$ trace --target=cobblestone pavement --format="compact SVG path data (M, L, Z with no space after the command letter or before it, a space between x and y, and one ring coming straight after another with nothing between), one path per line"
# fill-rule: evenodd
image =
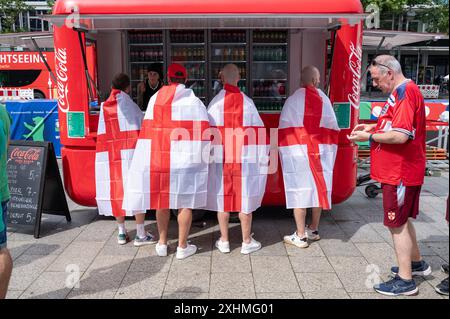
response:
M373 291L372 284L379 276L384 280L388 278L390 267L396 263L390 233L382 224L381 196L369 200L364 194L364 188L358 188L349 200L333 207L333 211L324 213L320 227L321 240L311 244L309 248L303 249L285 245L282 241L283 236L294 232L294 222L291 213L280 207L266 208L255 213L254 228L255 238L263 243L263 249L249 256L240 255L240 228L238 223L231 224L232 254L222 255L214 247L214 242L218 237L218 226L213 213L209 213L204 223L195 222L189 239L200 248L198 254L181 262L174 258L177 228L175 220L171 221L170 232L170 255L166 258L156 257L153 245L135 249L132 243L119 247L116 243L116 226L114 220L98 217L95 209L84 208L70 202L72 222L68 224L63 217L44 215L42 226L42 238L34 239L31 230L24 227L8 228L9 245L14 261L14 269L7 298L167 298L266 298L270 299L283 298L385 298ZM449 185L449 173L443 173L441 177L427 177L421 196L420 214L415 224L422 254L433 269L433 274L425 279L418 279L420 292L418 296L406 298L443 298L434 292L434 286L447 276L439 271L441 264L449 262L449 230L444 218ZM146 228L156 234L156 223L150 215ZM133 220L126 220L132 239L135 233Z

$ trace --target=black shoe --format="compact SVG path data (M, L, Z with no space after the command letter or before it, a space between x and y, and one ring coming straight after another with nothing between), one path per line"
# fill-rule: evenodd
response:
M436 292L442 295L449 296L449 279L448 277L442 281L435 287Z
M441 267L441 271L445 273L445 274L449 274L449 265L447 264L443 264Z

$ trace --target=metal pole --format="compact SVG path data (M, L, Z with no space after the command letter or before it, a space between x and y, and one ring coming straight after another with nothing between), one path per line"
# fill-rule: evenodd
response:
M327 83L325 89L327 95L328 97L330 93L331 81L331 75L332 71L334 54L335 50L337 35L337 31L341 29L341 25L338 25L329 30L334 32L333 36L333 40L331 50L331 60L330 67L328 71L327 79Z
M420 84L419 81L419 76L420 60L420 49L418 49L418 58L417 62L416 75L416 84Z
M375 54L375 56L377 56L380 48L381 48L386 38L387 37L383 36L378 46L377 47Z
M35 49L37 50L44 64L49 72L50 76L56 85L57 84L57 80L47 61L47 60L44 56L41 49L37 44L34 38L32 37L31 36L31 40Z
M92 90L89 73L88 69L87 62L86 54L84 49L84 45L81 32L80 30L76 30L78 33L79 42L83 60L85 72L86 79L87 81L89 98L89 102L93 101L93 97Z

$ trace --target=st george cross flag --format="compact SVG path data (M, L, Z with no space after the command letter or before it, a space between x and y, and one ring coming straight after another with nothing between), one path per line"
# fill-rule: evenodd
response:
M265 190L267 177L269 144L264 125L252 100L240 91L238 87L227 84L211 102L208 108L208 113L213 133L212 147L212 157L209 172L207 210L223 212L236 212L251 213L260 207Z
M311 86L297 90L292 96L287 99L281 114L279 128L279 151L281 160L286 196L287 208L300 208L321 207L325 209L331 209L331 201L333 170L337 152L339 129L334 111L331 103L327 96L319 89Z
M97 137L95 167L96 191L96 198L100 215L112 216L131 216L134 212L122 210L124 191L126 187L127 176L135 148L144 114L132 100L129 95L122 91L113 89L109 98L101 106Z
M200 99L195 96L192 90L181 84L173 84L163 87L151 97L144 119L129 173L123 208L127 210L201 208L206 205L207 189L208 167L210 148L210 135L204 133L209 127L208 118L206 108Z

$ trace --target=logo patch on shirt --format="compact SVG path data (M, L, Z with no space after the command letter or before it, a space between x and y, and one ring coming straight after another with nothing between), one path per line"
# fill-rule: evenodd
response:
M393 107L394 105L395 107L396 100L395 96L391 94L389 98L388 99L388 104Z
M388 219L391 221L395 220L396 216L396 213L393 211L389 211L388 214Z
M391 106L393 107L394 105L391 105L389 101L388 103L387 103L384 105L382 110L381 111L380 116L385 115L386 115L387 112Z

